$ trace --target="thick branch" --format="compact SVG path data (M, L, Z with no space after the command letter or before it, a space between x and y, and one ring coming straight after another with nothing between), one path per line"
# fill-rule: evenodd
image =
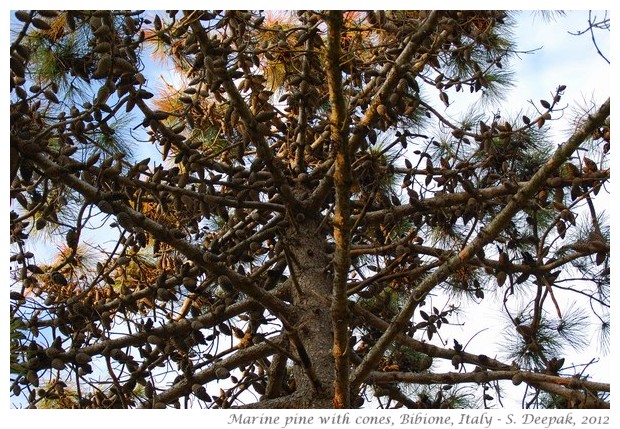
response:
M592 392L610 392L610 384L592 382L571 377L564 377L518 370L504 370L502 371L481 371L461 373L450 372L446 373L382 372L374 371L369 374L367 383L408 383L429 385L434 384L451 384L474 383L480 384L498 380L509 380L516 376L532 386L561 396L571 401L578 400L581 405L586 404L593 408L609 408L610 404L586 392L578 392L582 390Z
M351 234L350 207L351 186L352 182L351 165L348 140L348 122L342 82L342 73L340 68L342 15L342 11L333 11L329 13L328 24L326 67L330 101L332 106L331 117L331 137L335 150L335 169L334 173L335 201L333 224L334 228L335 251L333 261L334 269L331 310L334 341L332 351L335 361L335 367L336 375L334 383L334 395L333 404L335 408L350 408L350 397L348 385L349 366L348 355L347 281L350 262L350 238Z
M452 257L434 272L424 279L414 291L390 326L367 354L362 362L357 368L351 379L353 387L359 386L381 358L398 333L404 329L418 305L431 290L438 284L443 281L457 269L471 259L481 248L495 238L508 224L513 217L539 189L561 164L565 162L584 140L588 138L596 128L603 124L610 111L610 103L609 98L571 137L566 143L559 147L543 167L513 196L511 200L489 225L482 229L475 239L457 255Z
M410 71L414 75L420 73L426 65L431 54L427 54L423 61L418 61L412 67L410 64L416 53L419 52L421 42L428 37L437 28L437 24L441 13L438 11L431 11L425 21L421 24L416 33L411 36L404 49L396 59L393 65L387 74L384 82L373 97L365 114L359 122L358 128L362 129L367 126L370 126L378 115L377 108L395 89L400 79L406 71ZM350 147L353 152L358 149L365 136L365 133L356 133L351 136L350 143ZM442 33L439 38L438 42L447 36L447 33Z
M432 357L436 357L449 360L457 353L455 350L442 348L432 345L428 343L419 341L401 332L396 336L395 340L401 344L417 352L423 353ZM496 370L510 370L511 366L484 355L478 355L461 351L459 354L463 363L467 363L484 368ZM362 317L369 326L384 332L389 328L390 324L363 308L357 304L351 304L349 309L357 316Z
M294 196L287 182L282 169L279 165L263 134L259 128L259 124L254 115L238 90L234 81L224 72L219 72L215 69L211 55L211 44L208 39L207 33L198 20L195 20L189 25L199 41L201 51L204 56L204 62L205 66L211 75L221 77L222 79L222 86L225 90L229 98L229 102L238 113L244 124L251 141L255 144L257 150L257 154L265 163L274 180L275 185L279 188L283 198L291 209L298 212L299 206L299 202Z
M288 305L268 292L256 286L251 280L222 264L217 256L197 246L191 244L183 238L177 238L170 229L146 217L141 213L118 201L107 201L113 209L114 214L125 212L132 220L133 224L142 228L161 241L166 243L173 247L199 266L204 270L219 276L223 275L228 277L235 288L241 292L253 298L275 314L287 325L291 326L286 316L290 317L290 309ZM81 180L73 174L60 174L56 179L84 196L86 200L95 203L105 199L106 195L91 185ZM62 167L52 161L42 154L38 153L29 156L38 166L44 170L52 169L58 171L63 171Z
M154 402L159 402L166 404L173 402L179 398L188 395L192 392L192 386L195 384L205 384L218 378L216 373L219 368L224 368L227 370L231 370L243 365L248 365L252 362L270 356L275 350L268 342L264 342L246 349L238 350L234 355L215 364L204 370L195 373L190 377L186 378L174 385L169 389L159 394L154 398ZM280 343L280 337L272 339L271 343ZM145 404L140 408L145 408Z
M407 71L411 71L414 75L420 72L425 66L431 55L427 55L425 61L419 61L411 67L410 63L420 48L420 42L430 35L436 27L440 14L438 11L432 11L427 18L420 26L417 32L411 36L407 44L394 62L387 74L385 80L372 97L369 105L364 115L356 126L357 130L349 138L349 150L352 155L359 149L366 136L366 130L376 119L379 115L377 108L395 89L399 80ZM321 204L325 197L329 192L331 188L333 173L333 166L329 165L328 170L321 182L314 191L311 199L315 205Z
M392 206L386 209L370 211L363 217L367 225L372 224L377 224L382 222L387 212L391 212L396 220L417 213L426 213L441 208L465 205L472 194L468 192L455 192L442 194L429 198L417 200L412 204L405 204L398 206ZM476 197L477 201L481 203L492 199L509 195L513 195L520 189L524 187L528 182L517 182L509 185L503 184L496 186L478 189ZM609 170L608 170L589 175L587 179L598 180L605 180L609 178ZM562 179L559 186L562 187L570 185L570 179ZM548 180L545 186L551 187L551 182ZM357 222L359 215L354 218Z

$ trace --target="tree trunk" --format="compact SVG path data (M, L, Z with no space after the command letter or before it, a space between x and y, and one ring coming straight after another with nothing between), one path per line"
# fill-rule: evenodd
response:
M305 219L299 222L302 216L298 216L294 225L287 228L284 241L287 255L293 268L290 274L293 281L293 300L297 313L297 324L292 336L300 342L294 345L301 364L295 366L293 370L298 397L305 398L305 407L314 408L330 407L333 390L334 363L331 351L332 343L332 324L330 314L330 298L333 279L330 268L331 260L326 251L328 245L322 234L317 232L320 226L317 220Z

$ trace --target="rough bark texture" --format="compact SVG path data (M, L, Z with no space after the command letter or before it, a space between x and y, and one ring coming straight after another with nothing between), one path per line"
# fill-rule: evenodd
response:
M11 42L11 372L13 396L33 407L53 401L77 408L155 408L188 406L264 408L453 407L463 404L457 388L448 393L444 385L478 384L483 401L501 382L526 383L534 401L546 395L565 407L608 407L609 384L596 382L568 367L554 343L577 338L556 295L574 292L589 300L589 317L608 328L610 253L608 232L593 200L609 181L610 99L585 115L572 135L560 145L545 140L541 130L559 115L565 88L562 84L533 116L507 120L485 111L460 123L436 105L466 92L501 91L501 69L516 49L503 33L509 17L504 11L302 11L278 16L258 11L169 11L152 19L140 11L18 11L14 18L22 27ZM507 321L514 362L489 357L487 350L471 350L456 340L451 348L438 333L456 319L458 304L482 305L490 294ZM140 58L147 43L154 43L173 60L182 86L155 97ZM134 161L122 148L123 131L157 150L157 160ZM32 238L41 230L59 238L59 254L45 265ZM77 95L57 83L69 81L90 88ZM565 287L577 275L592 288ZM450 363L456 371L433 371L436 362ZM117 118L122 112L132 113L130 130ZM44 68L60 57L55 76ZM94 229L107 241L90 243ZM67 392L64 379L76 386L77 393ZM93 52L70 51L78 45Z
M284 242L290 251L293 285L292 292L293 300L298 316L294 329L308 356L300 360L302 364L295 367L295 380L301 396L311 403L315 400L327 407L332 397L333 387L334 362L331 354L332 340L332 325L329 310L333 276L330 257L326 254L327 242L317 231L320 227L316 219L310 218L287 229Z

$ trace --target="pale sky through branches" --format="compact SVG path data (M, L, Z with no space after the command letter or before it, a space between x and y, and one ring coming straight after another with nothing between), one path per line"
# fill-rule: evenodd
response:
M533 110L530 100L540 108L539 99L549 97L559 85L566 85L565 95L562 99L562 104L567 106L562 119L551 123L552 130L550 136L557 145L570 134L570 119L576 114L574 110L604 101L612 91L611 83L612 69L597 52L589 33L577 36L568 33L582 31L587 28L588 10L568 12L566 16L554 16L548 19L529 11L521 12L517 18L518 23L514 30L515 41L518 50L533 52L521 54L505 67L514 71L514 86L501 105L488 110L489 115L499 108L504 118L519 117L528 110ZM464 343L480 329L502 323L497 307L502 301L493 299L487 301L487 312L471 315L464 311L459 321L467 323L467 334L456 337ZM204 415L213 411L200 410L200 414L159 413L156 427L189 424L200 416L200 425L211 426L218 421ZM609 356L602 356L598 350L586 350L587 355L599 356L602 361L586 371L597 380L610 382L610 361L614 353ZM596 32L598 48L611 60L610 33L605 31ZM121 414L113 413L113 419L93 419L89 423L89 427L107 427ZM484 334L475 338L469 347L474 354L478 348L484 350ZM283 7L300 8L305 5L268 3L262 7L278 9ZM48 416L32 414L32 425L45 422ZM18 6L25 9L29 6L47 8L42 2L26 2ZM106 8L127 8L127 4L113 1L105 4ZM235 9L251 6L245 2L236 3L219 5ZM459 117L456 106L452 106L445 112L451 117ZM155 2L136 6L165 7L167 2ZM126 412L123 416L124 424L139 424L138 420L129 419ZM393 8L413 8L413 3L389 5ZM503 405L507 408L520 408L520 402L512 406L507 400ZM441 333L445 340L452 342L449 332ZM197 2L183 2L190 8L198 6ZM592 14L602 19L605 12L597 11ZM604 210L611 217L611 200L607 198L610 206ZM332 2L331 6L345 7L349 2L338 4ZM356 3L355 8L365 8L366 3ZM73 418L75 410L61 416ZM150 70L150 76L156 75L158 70ZM312 7L322 7L324 2L319 2ZM2 358L8 365L8 355ZM7 10L4 23L8 25ZM519 396L509 400L521 401ZM9 35L9 28L5 28L5 35ZM567 356L567 367L572 360ZM561 302L564 309L568 302ZM65 1L69 7L75 4ZM502 6L518 6L510 3ZM592 338L592 343L596 344L596 338ZM563 7L572 5L563 3ZM8 164L8 156L4 162ZM5 121L8 116L5 111ZM52 251L56 248L50 245Z
M514 84L500 104L487 107L482 112L489 118L498 111L505 120L519 119L523 113L532 112L542 98L549 98L559 85L567 85L562 106L568 106L563 114L554 114L555 121L551 121L549 137L556 144L560 144L572 131L570 120L578 110L595 102L600 103L607 97L610 91L609 66L597 53L589 34L579 36L571 35L587 27L588 11L569 11L565 15L557 14L547 17L533 11L522 11L515 16L517 24L514 28L514 39L518 50L523 52L504 67L514 72ZM478 332L486 328L496 328L506 323L497 307L501 305L500 301L494 300L489 303L483 317L477 312L472 313L464 309L460 321L466 324L456 339L466 342ZM182 80L175 74L169 61L154 61L149 57L145 73L158 89L165 89L166 85L178 85ZM453 97L453 103L446 110L437 99L438 108L448 116L458 119L463 111L479 94L472 97ZM485 340L498 334L497 329L490 329L475 337L470 349L475 352L477 344L484 349ZM609 32L597 31L599 50L609 53ZM608 366L603 362L593 374L602 380L608 377ZM603 18L605 11L595 11L591 15ZM138 160L153 153L148 153L135 156ZM448 336L444 340L453 340Z
M586 28L589 13L586 9L581 11L567 11L565 16L555 15L547 19L535 12L523 11L519 13L514 31L515 42L518 50L533 52L520 54L508 67L514 72L514 85L499 108L503 118L512 119L534 108L527 101L533 101L540 109L539 100L548 96L560 85L567 85L562 101L567 108L560 119L552 123L549 136L556 145L562 143L572 131L571 120L583 107L604 101L611 91L610 66L597 53L589 33L580 36L570 35ZM491 328L507 322L492 304L486 308L488 312L469 312L465 308L461 321L465 323L463 331L468 337L458 338L465 341L479 331L490 328L474 338L470 346L472 350L476 350L478 345L483 348L486 339L491 339L498 333ZM610 355L604 356L598 350L586 351L600 358L600 362L587 370L595 379L608 380L610 376ZM609 32L600 31L596 32L598 48L608 56L610 52L610 41ZM600 19L604 18L605 11L592 11L592 17L596 16ZM571 351L567 357L567 366L571 361L570 356L576 356L580 352ZM515 406L520 407L520 396L507 399L516 401ZM448 108L452 116L458 117L458 112ZM592 331L592 344L596 343L596 334ZM611 207L604 207L605 212L609 217ZM561 305L571 305L567 298ZM495 301L494 305L501 305L501 301ZM610 203L612 199L604 199Z

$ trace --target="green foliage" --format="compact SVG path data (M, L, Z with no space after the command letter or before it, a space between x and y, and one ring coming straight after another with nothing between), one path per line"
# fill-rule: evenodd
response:
M461 387L484 374L510 379L517 365L533 374L558 374L546 384L524 379L536 396L547 389L565 399L580 395L588 405L607 406L604 393L587 397L562 380L572 375L560 357L569 347L585 347L588 323L596 322L604 345L609 335L610 233L597 196L609 182L610 127L608 102L588 113L561 146L548 131L562 114L565 85L559 85L526 116L513 118L497 109L513 80L511 66L518 52L511 33L513 14L503 11L185 11L14 11L10 69L11 376L14 402L40 408L153 408L180 407L227 408L246 405L266 408L385 407L440 408L501 406L499 383L479 382L476 390ZM509 322L497 337L505 342L507 361L494 360L494 345L458 338L461 311L501 313ZM168 67L173 76L157 89L156 67ZM38 245L42 236L59 248L50 258ZM583 374L577 376L584 389L606 390ZM590 306L573 305L574 295L588 299ZM555 406L552 402L533 401L534 406ZM158 66L149 55L163 59Z

